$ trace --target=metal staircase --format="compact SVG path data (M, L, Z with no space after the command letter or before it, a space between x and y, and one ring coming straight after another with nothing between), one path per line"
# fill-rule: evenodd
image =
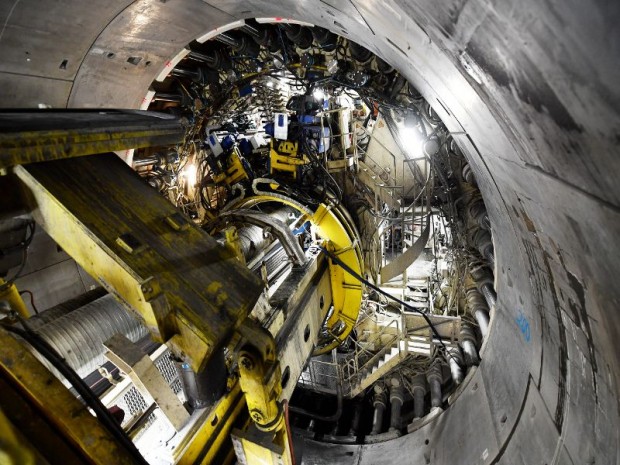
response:
M347 388L347 397L354 397L376 382L394 368L408 356L407 344L398 338L393 344L386 346L374 356L354 375L349 378L347 384L345 379L345 384Z
M378 160L374 160L368 149L371 140L375 140L394 160L398 159L366 129L358 126L354 130L357 158L358 178L373 194L376 212L381 212L386 204L391 213L381 218L377 225L380 248L377 252L382 259L380 265L381 289L407 303L399 309L383 310L366 319L360 319L356 325L357 335L352 353L338 355L338 360L331 363L326 359L311 359L298 383L307 388L323 392L334 392L333 383L336 377L340 380L343 396L349 398L354 397L388 374L410 356L432 358L439 343L424 318L418 312L426 313L439 331L442 342L448 346L457 343L460 327L460 318L432 315L432 301L428 279L408 276L412 264L422 253L429 239L432 227L432 219L430 203L432 184L429 161L426 157L407 160L408 169L414 171L415 182L407 193L404 189L405 165L399 170ZM398 170L404 178L396 180L395 175Z
M386 375L410 355L429 357L434 353L435 347L440 342L429 327L423 316L417 313L409 312L404 312L400 317L385 327L375 336L375 340L381 340L388 336L388 342L382 345L376 353L369 354L364 349L357 351L347 359L342 371L345 397L354 397ZM449 347L457 343L460 330L460 318L428 314L430 319L444 344Z

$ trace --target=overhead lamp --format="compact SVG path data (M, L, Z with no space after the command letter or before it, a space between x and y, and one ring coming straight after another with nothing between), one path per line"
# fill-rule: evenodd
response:
M399 133L403 147L407 152L411 158L418 158L422 157L423 153L423 143L421 135L418 129L414 127L408 127L406 126L399 129Z
M404 119L404 124L405 128L414 128L416 127L418 122L418 118L416 114L412 111L408 111Z
M181 172L181 176L183 176L186 180L187 184L193 187L196 185L197 170L196 165L192 163L188 163L183 169Z
M322 100L325 98L325 94L323 90L319 88L315 88L313 92L313 97L317 100Z

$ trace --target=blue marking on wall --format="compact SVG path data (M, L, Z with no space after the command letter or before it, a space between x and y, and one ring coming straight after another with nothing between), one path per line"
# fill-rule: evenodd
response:
M519 328L526 342L530 343L531 337L531 333L530 324L528 318L524 314L521 309L518 316L514 319Z

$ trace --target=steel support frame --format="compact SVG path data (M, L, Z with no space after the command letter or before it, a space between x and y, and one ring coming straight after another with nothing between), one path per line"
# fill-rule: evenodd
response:
M160 410L176 431L180 431L189 419L189 415L184 406L149 356L140 349L140 347L121 334L117 334L104 343L107 350L105 356L109 360L128 376L136 388L148 403L156 403Z
M316 234L335 255L351 269L359 275L363 275L364 266L359 235L351 219L343 209L322 204L313 212L294 200L277 193L264 193L254 190L258 195L242 199L231 205L230 210L250 207L264 203L271 202L282 204L293 208L303 215L312 225ZM333 312L325 325L332 336L332 341L315 350L314 355L328 353L334 348L338 347L349 335L357 321L362 301L362 285L338 265L330 262L329 266L331 279Z

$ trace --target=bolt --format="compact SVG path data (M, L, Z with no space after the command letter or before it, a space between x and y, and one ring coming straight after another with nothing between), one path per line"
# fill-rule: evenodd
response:
M253 410L252 413L252 417L254 421L258 423L262 422L264 418L261 412L257 410Z
M248 371L253 369L254 365L252 359L246 356L242 356L240 362L243 367Z

